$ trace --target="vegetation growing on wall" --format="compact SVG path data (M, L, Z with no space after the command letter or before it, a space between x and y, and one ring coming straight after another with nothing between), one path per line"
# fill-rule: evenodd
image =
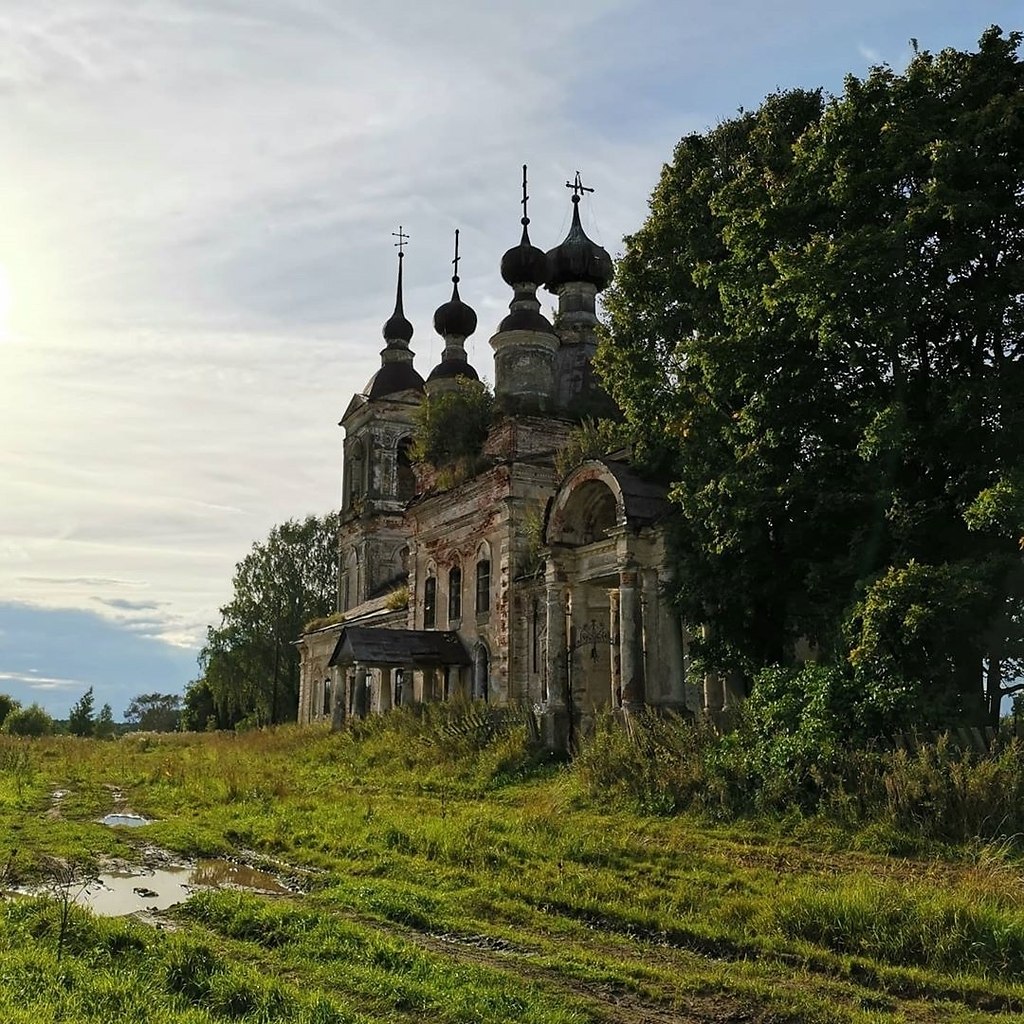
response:
M555 454L555 467L558 473L563 476L585 460L599 458L629 446L629 432L623 423L614 420L586 418L571 430L567 443Z
M457 387L425 398L417 411L412 455L414 459L438 468L452 465L461 461L479 459L492 420L494 405L494 395L484 383L460 377L456 379Z

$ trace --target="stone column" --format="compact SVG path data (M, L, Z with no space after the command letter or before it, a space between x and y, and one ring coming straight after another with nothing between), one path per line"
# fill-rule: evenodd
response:
M353 688L353 711L356 718L365 718L369 712L368 703L367 670L364 666L356 664L355 669L355 680Z
M659 606L659 629L667 679L667 688L664 692L664 702L674 710L681 711L686 708L686 673L683 640L683 630L680 618L663 592L661 592ZM665 576L660 576L660 586L665 584Z
M547 647L546 654L547 692L547 703L550 708L565 709L568 703L567 650L565 626L566 616L564 580L564 574L557 573L547 582L546 603Z
M724 675L723 682L723 711L734 711L744 698L742 679L738 672L731 670Z
M704 676L704 707L707 712L717 712L723 709L725 702L725 691L723 679L718 673L710 672Z
M346 715L346 708L347 698L346 689L347 673L342 669L336 667L331 669L332 685L331 720L331 732L337 732L343 727Z
M620 605L619 601L620 593L617 587L608 591L609 603L610 670L610 705L614 710L622 707L622 681L620 647Z
M312 722L309 705L309 685L306 648L304 644L299 646L300 664L300 679L298 705L298 722L301 725Z
M378 699L378 711L381 713L391 710L393 703L393 669L389 666L380 669L380 681Z
M631 569L620 572L620 659L624 708L627 712L640 710L644 704L643 662L641 640L641 627L637 589L637 573Z
M567 694L577 714L590 703L586 676L584 669L585 659L589 657L589 648L579 646L581 631L588 626L588 609L585 586L574 586L569 588L568 599L568 616L569 628L566 645L569 649L566 658L567 682Z
M645 698L647 703L663 703L668 690L667 667L663 649L663 638L660 633L661 625L661 602L656 572L648 568L640 575L642 587L641 619L642 625L642 641L645 687Z

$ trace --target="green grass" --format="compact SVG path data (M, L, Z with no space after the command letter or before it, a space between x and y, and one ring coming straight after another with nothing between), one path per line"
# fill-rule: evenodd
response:
M949 846L891 821L849 822L792 815L727 823L693 815L641 814L624 795L594 793L595 766L561 765L529 752L516 731L492 738L443 730L443 708L419 714L403 709L335 735L317 728L202 736L128 737L108 743L60 738L30 742L0 736L0 858L21 881L41 872L48 855L98 862L152 843L189 856L226 853L285 874L302 887L299 896L273 899L231 892L200 893L167 914L165 929L73 912L64 958L56 963L57 907L42 900L10 899L0 905L0 1018L15 1021L310 1021L572 1022L693 1020L799 1022L1010 1021L1024 1013L1024 893L1013 843ZM140 830L109 830L94 820L113 808L115 789L130 809L156 820Z

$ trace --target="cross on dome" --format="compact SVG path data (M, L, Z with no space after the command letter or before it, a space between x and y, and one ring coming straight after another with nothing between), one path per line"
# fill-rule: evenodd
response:
M594 188L585 186L582 182L580 172L577 170L575 174L575 178L573 182L567 181L564 186L573 190L572 203L579 204L581 193L594 193Z
M454 268L452 280L456 285L459 281L458 270L458 264L460 259L459 252L459 229L455 229L455 239L454 258L452 261Z

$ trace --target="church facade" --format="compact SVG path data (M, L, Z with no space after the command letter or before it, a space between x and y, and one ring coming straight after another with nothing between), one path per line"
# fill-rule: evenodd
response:
M420 405L478 378L466 355L465 341L477 328L477 314L460 298L456 271L451 299L435 312L434 328L445 340L441 361L424 380L413 366L412 327L403 312L401 243L395 311L384 325L380 369L350 403L340 423L345 430L338 605L342 620L300 638L300 723L373 714L413 701L476 700L499 706L525 704L538 710L548 744L563 747L604 708L627 715L650 705L685 713L729 704L727 688L715 680L687 681L686 631L663 593L671 581L666 536L666 490L638 476L622 451L566 469L559 457L582 413L607 409L610 401L595 378L592 362L597 343L596 297L613 279L610 255L585 235L578 211L584 189L576 176L570 232L562 243L546 253L530 242L524 167L522 237L501 259L500 273L513 292L509 311L490 340L495 361L495 416L472 473L445 486L439 475L414 464L411 449ZM542 286L558 298L558 311L553 323L542 314L536 291Z

